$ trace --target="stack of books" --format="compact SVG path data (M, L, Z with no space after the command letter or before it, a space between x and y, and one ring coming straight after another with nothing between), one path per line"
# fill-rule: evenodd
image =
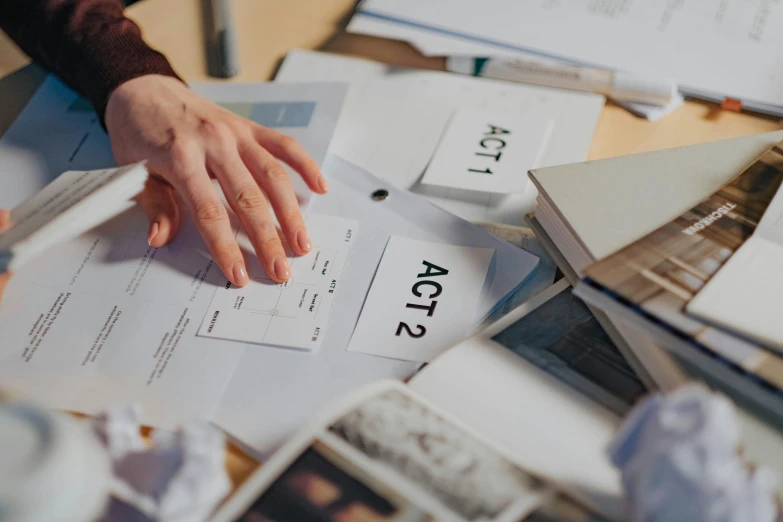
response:
M669 391L695 376L733 398L740 407L748 452L758 460L773 461L783 445L779 430L783 423L783 357L778 350L774 320L766 329L758 321L770 317L769 289L762 294L747 291L765 283L774 289L774 274L775 228L780 213L775 196L783 178L781 152L778 147L783 131L760 135L598 161L531 170L530 177L539 190L537 211L528 220L543 244L643 380Z

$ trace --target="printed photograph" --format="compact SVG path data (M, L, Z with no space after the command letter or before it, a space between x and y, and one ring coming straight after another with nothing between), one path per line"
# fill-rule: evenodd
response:
M584 303L572 294L572 288L568 287L497 335L493 339L513 352L542 370L612 411L624 415L646 391L643 385L609 337Z
M428 514L383 484L377 481L322 443L316 441L284 472L237 521L242 522L435 522Z
M334 424L331 430L365 455L391 468L408 481L420 487L458 516L470 521L495 520L516 503L532 497L539 483L490 447L441 417L417 401L399 391L393 390L374 396Z

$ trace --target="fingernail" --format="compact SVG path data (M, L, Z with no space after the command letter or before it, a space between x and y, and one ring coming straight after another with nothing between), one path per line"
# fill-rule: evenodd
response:
M322 192L325 193L328 191L329 186L327 182L323 176L321 176L319 180L319 185Z
M158 221L154 221L150 227L148 234L148 246L153 246L151 244L154 239L158 233L159 231L159 225Z
M301 229L297 234L297 243L301 251L305 252L309 252L312 247L311 241L306 231Z
M290 269L287 262L285 258L279 257L274 260L273 267L275 274L277 278L283 281L288 281L290 278Z
M234 284L241 287L247 284L249 280L247 273L245 269L244 264L239 263L234 266L233 270L233 274Z

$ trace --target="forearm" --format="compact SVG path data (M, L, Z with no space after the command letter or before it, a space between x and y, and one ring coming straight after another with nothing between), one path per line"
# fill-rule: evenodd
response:
M124 17L122 0L0 0L0 27L32 58L57 75L66 83L91 101L102 120L108 98L114 88L131 79L148 74L176 75L164 56L146 45L136 24Z

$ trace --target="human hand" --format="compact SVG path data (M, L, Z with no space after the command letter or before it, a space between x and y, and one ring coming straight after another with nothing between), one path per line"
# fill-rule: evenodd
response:
M150 246L161 247L174 237L179 226L181 214L173 191L177 191L221 270L234 285L243 286L249 280L241 252L232 231L228 215L209 178L217 179L232 209L238 216L267 274L278 283L290 279L290 269L270 211L275 212L287 241L296 255L306 254L312 247L287 173L278 160L285 162L300 174L310 189L323 195L328 187L316 164L293 139L238 116L193 92L176 79L157 75L147 75L130 80L114 90L108 101L105 119L115 159L119 165L145 160L152 175L139 199L150 221L148 239Z
M8 211L0 208L0 232L7 228L10 223L10 215ZM0 273L0 302L2 299L3 293L6 286L11 275L10 273Z

